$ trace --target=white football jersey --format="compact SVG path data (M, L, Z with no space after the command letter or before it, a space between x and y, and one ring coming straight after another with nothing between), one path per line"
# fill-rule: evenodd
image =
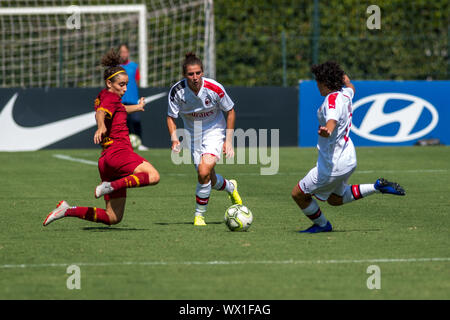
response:
M171 117L176 118L180 115L183 120L185 128L191 132L195 131L193 126L198 127L201 122L202 131L217 129L223 129L225 132L226 124L225 118L222 111L229 111L234 107L234 103L227 94L223 86L214 80L203 77L203 83L201 88L197 95L190 89L185 78L174 85L169 92L168 101L169 99L168 114Z
M319 151L317 166L319 174L330 176L339 176L344 174L356 167L357 162L355 149L352 141L349 136L351 127L352 109L352 100L354 93L351 88L345 87L339 91L328 94L317 112L317 116L319 121L320 126L325 126L330 119L336 120L337 124L335 129L329 137L321 137L319 134L317 147Z

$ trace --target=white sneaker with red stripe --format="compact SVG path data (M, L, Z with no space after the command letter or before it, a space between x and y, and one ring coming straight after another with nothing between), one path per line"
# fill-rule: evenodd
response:
M43 226L47 226L49 224L54 221L62 218L65 216L65 212L70 208L69 204L64 200L62 201L60 201L57 206L54 210L50 212L46 218L43 223Z

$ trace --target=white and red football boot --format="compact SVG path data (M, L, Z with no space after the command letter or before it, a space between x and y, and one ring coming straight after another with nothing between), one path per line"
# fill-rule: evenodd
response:
M50 212L46 218L43 223L43 226L47 226L49 224L54 221L62 218L65 216L65 212L70 208L69 204L64 200L63 200L59 202L57 206L54 210Z

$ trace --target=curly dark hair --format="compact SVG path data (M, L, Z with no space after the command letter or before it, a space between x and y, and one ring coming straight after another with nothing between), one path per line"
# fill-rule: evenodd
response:
M339 65L339 64L333 61L328 61L318 65L314 65L311 67L311 71L315 76L316 81L321 83L325 85L329 89L333 91L337 91L341 90L344 85L343 77L345 73Z
M106 54L102 56L101 63L102 66L106 68L104 72L104 80L106 81L110 76L119 71L125 71L125 69L124 68L120 66L121 60L119 53L117 49L111 48ZM117 75L110 79L113 83Z

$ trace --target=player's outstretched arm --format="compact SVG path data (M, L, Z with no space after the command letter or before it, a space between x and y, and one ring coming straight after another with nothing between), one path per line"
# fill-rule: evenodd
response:
M145 102L145 98L143 97L141 97L137 105L125 105L125 108L128 114L136 112L141 112L146 110L144 110Z
M326 126L320 126L318 132L319 135L323 137L328 137L331 135L335 128L337 124L337 122L338 121L331 119L327 121Z
M349 78L345 73L343 77L344 84L347 88L348 87L352 88L353 92L356 93L354 85L351 83Z
M180 152L180 142L176 134L176 131L177 127L174 118L167 116L167 123L169 134L171 138L172 143L171 147L172 151L177 152L177 153Z
M234 156L233 141L235 124L235 120L236 116L234 108L226 112L226 136L225 141L223 147L223 151L226 155L227 158L230 158Z
M97 144L101 143L102 140L104 135L106 134L107 130L104 122L106 114L105 111L101 110L97 110L95 116L97 124L98 129L96 131L94 135L94 143Z

